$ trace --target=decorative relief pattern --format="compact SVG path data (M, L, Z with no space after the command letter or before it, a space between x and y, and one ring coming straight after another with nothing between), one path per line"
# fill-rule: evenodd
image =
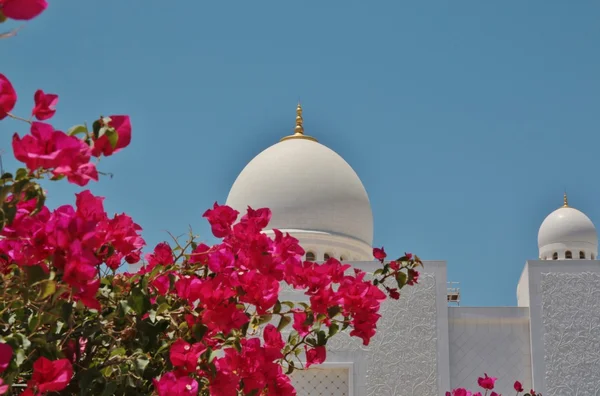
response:
M542 314L545 369L546 396L584 396L600 394L600 274L591 272L581 273L541 273Z
M311 369L294 371L291 377L292 382L297 392L297 396L349 396L349 374L348 369L344 368L309 368Z
M365 361L366 369L366 379L358 378L359 382L366 381L366 396L403 396L438 395L437 374L437 318L435 276L423 273L419 279L419 284L403 289L400 300L387 299L382 305L380 313L383 315L378 324L378 333L371 341L370 345L365 347L360 339L350 336L344 332L332 338L328 345L328 349L334 351L364 351L358 358Z
M485 372L499 378L495 392L506 395L514 394L513 381L518 379L524 384L531 384L531 355L529 322L525 319L513 320L496 317L468 319L450 316L449 328L451 388L464 387L470 389L476 386L478 378ZM464 308L451 308L450 312L463 309Z

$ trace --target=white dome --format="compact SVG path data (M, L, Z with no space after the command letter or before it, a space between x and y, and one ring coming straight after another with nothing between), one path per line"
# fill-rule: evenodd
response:
M244 214L248 205L254 208L267 207L272 210L272 219L269 225L271 229L289 230L292 235L303 232L326 233L346 239L350 238L371 246L373 237L373 218L368 195L360 179L348 163L339 155L325 146L307 137L284 140L268 148L255 157L242 171L235 181L228 195L227 204Z
M541 259L552 259L555 252L559 259L569 258L567 252L571 252L572 259L580 259L580 252L583 252L586 259L593 259L597 257L598 249L598 238L596 229L593 223L585 214L578 210L567 205L565 196L565 205L548 215L540 227L538 234L538 244Z

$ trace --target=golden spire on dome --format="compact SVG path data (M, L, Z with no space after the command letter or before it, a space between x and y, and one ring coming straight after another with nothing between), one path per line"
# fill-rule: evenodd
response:
M563 197L563 207L567 208L568 207L569 207L568 203L568 199L566 191L565 190Z
M303 110L300 101L297 106L296 113L296 125L294 129L294 135L285 136L279 140L282 141L293 139L302 139L309 140L317 142L317 139L313 137L304 134L303 119L302 114Z

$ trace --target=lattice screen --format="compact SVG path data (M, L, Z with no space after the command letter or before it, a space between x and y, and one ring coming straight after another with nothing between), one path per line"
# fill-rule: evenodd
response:
M309 368L311 369L294 371L291 377L294 386L297 392L297 396L351 396L349 393L349 371L345 368Z

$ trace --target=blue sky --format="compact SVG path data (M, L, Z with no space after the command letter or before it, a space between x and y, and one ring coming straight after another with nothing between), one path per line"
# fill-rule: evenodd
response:
M464 305L515 305L515 287L526 260L537 258L537 230L546 215L561 205L563 189L567 188L571 204L600 224L597 151L600 133L600 3L594 0L505 2L495 1L279 1L108 1L53 0L45 14L26 25L16 38L1 41L0 70L12 80L21 97L15 113L28 115L36 88L60 95L59 111L52 124L61 129L108 114L130 114L135 132L130 148L102 162L99 169L116 175L91 186L93 193L106 196L107 211L129 213L143 226L148 243L168 239L166 232L185 233L189 225L206 240L214 242L201 215L214 201L224 202L232 182L250 159L293 129L296 101L302 99L306 131L343 156L355 168L369 194L375 216L375 242L396 256L409 250L427 259L447 260L449 280L461 282ZM74 189L62 183L49 186L51 206L73 201ZM10 154L10 135L25 128L12 121L0 123L0 148ZM9 155L3 159L7 170L17 165Z

